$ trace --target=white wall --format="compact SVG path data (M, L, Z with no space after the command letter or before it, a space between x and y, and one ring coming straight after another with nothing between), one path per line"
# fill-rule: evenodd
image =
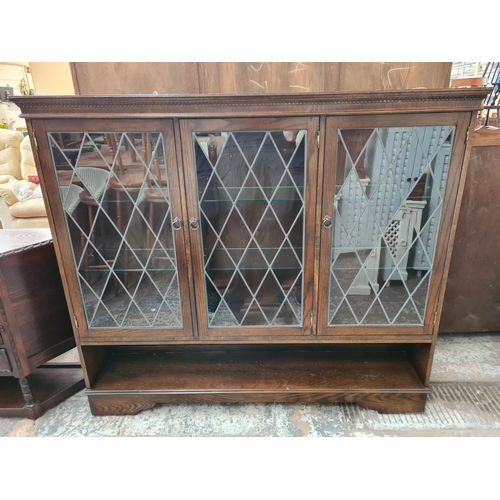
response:
M30 62L30 66L36 94L39 95L75 95L69 62Z
M27 79L29 88L34 89L36 95L75 95L69 62L26 62L4 63L0 62L0 86L9 86L13 88L14 95L22 95L18 87L21 79L23 78ZM0 103L0 122L4 119L8 122L13 118L17 119L14 125L15 128L26 128L25 120L19 118L20 110L15 104Z
M29 87L33 88L33 85L29 74L27 74L26 69L29 63L25 62L18 62L12 63L4 62L0 62L0 86L4 87L9 86L13 88L13 95L21 95L21 91L19 89L19 84L22 78L27 79ZM0 122L4 119L8 122L13 118L16 120L13 128L26 128L25 120L19 118L20 111L18 107L11 103L9 104L5 102L0 103Z

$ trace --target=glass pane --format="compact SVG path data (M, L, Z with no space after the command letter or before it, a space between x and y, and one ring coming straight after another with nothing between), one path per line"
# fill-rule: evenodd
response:
M329 325L423 325L442 208L455 130L454 126L429 126L425 127L358 129L343 129L338 132L338 141L332 235L332 259L330 271Z
M305 162L306 154L306 131L287 131L193 134L200 209L209 327L259 326L274 327L289 325L302 326L302 306Z
M89 328L181 328L182 321L166 164L163 137L160 133L65 133L48 133L48 138L71 242Z

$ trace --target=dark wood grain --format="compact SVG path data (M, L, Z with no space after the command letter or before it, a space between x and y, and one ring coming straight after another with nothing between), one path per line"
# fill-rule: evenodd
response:
M112 393L104 394L94 393L87 391L91 411L93 416L108 416L135 415L140 412L152 408L159 404L248 403L303 403L314 404L337 403L356 403L364 407L375 410L381 413L407 414L422 413L425 409L425 404L429 390L423 389L417 392L402 391L381 393L337 391L300 392L296 391L278 392L270 391L266 394L218 392L208 394L198 393L185 394L156 392L141 395L128 393L117 395Z
M178 162L177 149L174 134L173 122L170 120L164 120L162 130L164 137L164 143L169 183L169 193L172 213L171 216L172 221L176 216L182 220L182 231L176 231L171 230L175 241L175 248L176 262L178 274L179 292L181 297L189 297L191 286L188 277L188 266L190 263L187 256L185 236L188 231L188 219L183 207L183 203L182 198L185 190L181 186L179 176L179 171L182 170L182 165ZM195 333L195 329L193 324L192 303L186 300L181 300L181 309L183 325L183 334L187 337L192 337Z
M326 139L327 135L327 117L320 117L319 128L318 169L317 178L321 180L318 184L317 188L315 212L315 219L317 222L315 225L314 244L314 261L313 284L314 295L313 296L313 314L310 334L315 336L319 335L318 325L323 324L320 319L319 306L320 287L322 282L321 273L321 235L322 227L319 221L323 220L323 203L324 191L328 192L330 184L325 179L325 171L326 151L327 143Z
M182 158L184 183L184 191L185 195L184 202L187 208L186 221L189 221L192 217L201 220L199 212L198 199L198 190L195 166L196 164L194 153L192 133L194 126L193 122L182 119L179 123ZM189 232L192 280L196 304L206 304L205 280L203 265L204 261L201 236L201 231L190 231L187 223L185 229ZM206 307L198 306L196 309L196 315L197 332L200 337L208 336L208 312Z
M161 390L178 391L217 391L221 389L235 391L252 391L325 390L329 389L344 390L419 389L423 387L411 363L402 351L360 349L324 348L320 350L283 346L279 349L268 349L264 347L245 350L213 350L187 349L183 351L116 353L108 360L97 381L90 389L98 391L157 391Z
M424 387L407 356L403 352L391 349L327 349L283 347L279 349L271 349L223 350L175 350L167 352L115 352L102 371L99 379L88 393L93 415L133 414L159 403L258 402L353 402L384 412L423 412L426 394L430 391Z
M422 89L410 91L393 91L233 95L146 95L51 97L13 97L27 119L28 129L38 145L36 157L68 304L79 325L74 330L82 356L91 408L94 415L131 414L164 402L234 402L253 401L354 402L386 412L419 412L424 408L436 338L434 320L439 317L464 178L463 162L468 124L487 92L483 89ZM174 189L173 209L185 223L192 217L199 219L199 203L193 153L192 132L216 132L283 129L307 129L309 136L307 155L310 169L306 195L310 199L306 208L305 305L304 327L208 329L201 236L184 226L177 236L182 287L184 328L175 331L149 328L87 329L78 282L46 136L46 132L105 131L164 132ZM332 233L322 230L321 218L332 210L335 178L337 128L358 128L455 125L457 130L430 293L424 326L390 327L327 327L328 283ZM387 89L388 73L392 87L416 85L413 72L404 73L389 65L378 84ZM212 88L226 86L221 74L207 65L202 75L210 75ZM267 81L277 88L288 81L277 74ZM302 83L313 77L302 74ZM319 149L315 143L319 131ZM427 75L438 80L440 75Z
M5 373L9 373L9 375L12 371L12 366L9 359L6 349L0 349L0 372Z
M472 147L487 147L500 146L500 129L493 129L481 128L471 133L471 137Z
M199 93L198 71L197 63L171 62L72 62L70 65L76 92L83 94L151 94L155 92L168 94L191 93Z
M35 401L31 404L27 404L20 387L19 380L13 377L0 377L0 417L12 417L36 419L43 415L48 409L52 408L72 395L84 388L84 383L81 369L77 367L43 367L34 369L29 378L29 384Z
M317 92L347 90L360 90L364 91L421 88L443 88L449 86L452 63L448 62L249 62L199 62L183 63L161 62L72 62L70 65L76 94L125 94L148 93L183 93L187 94L210 93L223 94L246 93L252 94L275 93Z
M8 368L9 371L0 371L0 376L4 375L8 376L12 375L18 377L20 376L18 365L21 363L17 349L17 345L12 334L9 324L9 321L6 314L3 302L0 297L0 329L1 333L0 337L1 343L1 347L4 352L2 364L6 370ZM10 361L8 352L13 359L13 365ZM0 272L1 274L1 267Z
M32 368L37 367L53 359L62 353L64 353L74 348L75 346L75 339L73 335L71 335L60 342L50 345L45 349L32 356L29 357L29 363Z
M319 119L315 117L308 119L307 130L307 154L305 167L306 173L306 180L304 206L305 215L304 219L303 238L304 253L302 293L303 299L303 334L306 336L314 335L314 319L316 312L313 308L318 291L315 287L315 266L318 255L314 243L317 237L318 223L319 220L316 212L317 206L318 184L320 184L320 179L318 176L318 169L320 142Z
M457 229L448 282L444 301L440 332L465 332L500 331L500 304L498 299L500 291L500 262L499 258L500 240L500 233L493 228L500 212L500 199L498 191L500 184L500 144L498 145L473 147L470 157L469 166Z
M36 367L74 347L75 341L72 332L71 323L64 295L56 257L49 230L28 230L2 230L0 237L0 273L1 281L0 294L1 304L0 318L4 331L3 336L8 338L8 348L14 375L24 378Z
M2 348L0 352L0 417L15 417L38 418L45 411L82 388L84 384L81 369L76 367L66 369L42 371L38 367L74 347L75 343L50 231L45 229L2 230L0 234L0 321L2 336Z
M482 99L487 95L488 89L471 88L469 89L445 89L400 91L313 93L287 95L283 94L241 95L188 95L180 96L150 95L66 96L14 96L9 99L21 108L23 118L103 118L107 120L117 118L159 118L250 117L316 116L321 115L362 115L416 113L420 114L451 111L475 111L480 108Z
M428 373L428 369L430 365L431 351L434 344L423 344L414 344L406 346L405 350L419 378L423 384L427 387L430 381L427 378Z
M339 91L368 91L425 88L443 88L449 86L452 63L441 62L341 62L339 73Z
M81 349L83 365L85 369L86 375L85 379L86 387L89 388L95 383L101 372L104 366L107 362L111 354L111 348L108 346L100 346L90 349L86 346L82 346Z
M304 92L314 92L337 91L339 82L341 63L309 62L304 63L298 62L200 62L198 67L200 86L200 93L233 94L291 93Z
M187 196L188 188L185 177L185 173L189 166L184 163L182 149L181 128L179 119L174 119L173 122L176 157L178 168L178 175L180 191L180 207L182 215L182 219L183 223L182 228L185 244L184 248L186 255L186 271L187 275L183 278L187 280L189 293L184 297L188 297L191 304L195 304L195 292L193 264L192 247L191 236L188 224L189 219L188 214L188 203ZM197 311L196 307L191 307L191 323L193 326L193 336L199 337L199 328L198 324Z
M167 337L163 338L147 337L146 334L134 336L118 336L110 331L108 337L102 336L95 338L79 338L82 346L134 345L154 345L158 346L189 345L226 345L247 343L252 344L280 344L285 343L306 344L311 341L308 336L262 335L257 337L247 336L229 335L222 337L208 337L189 340L184 336L177 339ZM320 344L364 344L376 341L382 343L430 343L435 338L431 335L410 335L396 332L388 327L385 334L371 335L354 335L350 330L341 335L318 336L314 341Z
M337 118L327 117L324 132L324 150L323 179L320 188L322 191L322 204L319 215L320 220L327 216L334 220L335 166L337 163L338 135L339 123ZM319 228L320 250L318 257L318 268L319 272L318 281L317 310L317 318L316 335L321 336L328 335L329 298L330 282L330 274L332 243L333 239L332 232L333 228L325 229L321 224ZM346 334L353 334L350 328ZM320 290L325 292L319 294Z
M55 355L67 351L75 346L71 323L66 304L54 249L52 244L47 244L28 251L17 252L3 258L2 269L4 284L8 292L20 335L20 339L24 345L26 356L30 358L68 339L72 340L69 346ZM46 358L37 364L41 364L47 360Z

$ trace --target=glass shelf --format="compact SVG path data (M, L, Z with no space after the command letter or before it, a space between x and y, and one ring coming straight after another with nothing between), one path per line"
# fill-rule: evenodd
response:
M357 272L363 269L368 272L369 271L391 271L395 269L394 265L389 267L379 266L373 267L369 266L361 265L357 267L332 267L332 272L343 271L355 271ZM430 271L431 267L423 267L419 268L406 266L404 266L405 271L411 271L422 272L422 273ZM391 279L396 279L395 277Z
M237 203L235 204L242 203L253 203L258 202L269 203L269 200L265 199L239 199L236 201L224 199L205 199L200 203ZM302 200L299 198L292 198L280 199L274 198L270 203L279 202L297 202L302 203Z
M248 272L249 271L266 271L270 270L277 271L302 271L302 267L278 267L270 266L268 267L251 267L245 268L241 267L219 268L210 267L205 269L207 271L212 272L231 272L236 270Z
M117 273L121 272L134 273L132 272L141 273L144 271L142 268L118 268L110 266L113 272ZM145 271L147 273L154 272L152 273L165 272L176 272L176 269L156 268L146 268ZM109 273L110 269L106 268L98 269L94 269L91 267L86 270L80 269L80 273L88 272L91 273Z
M251 248L241 247L232 247L216 248L215 252L216 251L230 250L241 251L245 250L248 251L259 251L272 250L291 251L292 249L297 250L302 250L302 247L292 247L288 246L280 247L267 247L259 246L259 248L255 248L249 247ZM206 249L211 251L214 247L206 247Z

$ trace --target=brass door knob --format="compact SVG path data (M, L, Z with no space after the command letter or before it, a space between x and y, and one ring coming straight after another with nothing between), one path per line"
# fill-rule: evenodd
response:
M191 229L194 230L198 230L199 228L199 220L193 217L190 220L189 224Z
M174 230L180 230L182 227L182 222L180 218L178 217L177 217L173 219L172 224Z

